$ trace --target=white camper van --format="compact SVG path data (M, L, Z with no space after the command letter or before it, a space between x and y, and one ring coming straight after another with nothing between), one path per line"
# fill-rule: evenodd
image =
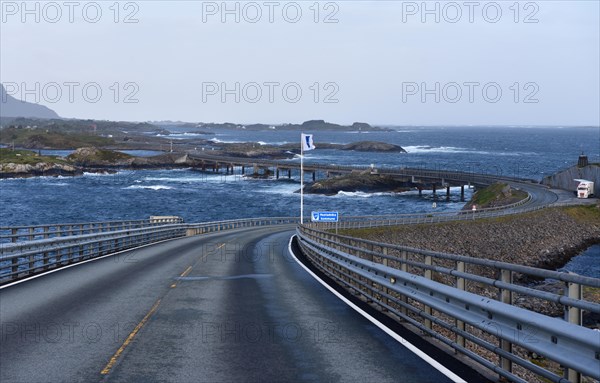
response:
M593 196L594 194L594 182L592 181L580 179L576 179L573 181L577 181L579 183L576 190L577 198L589 198Z

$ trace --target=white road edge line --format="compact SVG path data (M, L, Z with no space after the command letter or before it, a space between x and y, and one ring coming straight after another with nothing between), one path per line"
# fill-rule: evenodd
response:
M0 290L22 283L56 272L68 269L72 267L79 266L86 263L98 260L120 254L126 252L139 249L169 241L171 241L189 237L177 237L147 244L140 246L105 255L98 257L93 258L83 261L75 263L70 265L64 266L51 270L22 279L15 281L5 285L0 286Z
M292 244L293 238L297 236L295 235L290 238L288 249L290 254L298 264L302 267L315 279L337 297L360 314L416 355L441 373L456 383L467 383L467 382L441 364L418 348L366 312L346 298L326 283L301 262L294 254L292 248Z

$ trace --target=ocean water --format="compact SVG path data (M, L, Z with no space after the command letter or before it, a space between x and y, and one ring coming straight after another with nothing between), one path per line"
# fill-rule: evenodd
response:
M174 170L155 170L123 171L109 175L87 174L81 177L48 177L0 180L0 225L5 226L147 218L151 215L181 215L187 223L261 216L299 216L299 179L262 180L243 177L238 174L228 176L201 172L191 169ZM544 176L576 163L579 154L586 153L592 162L600 162L600 128L522 127L497 128L487 127L402 127L396 131L367 133L313 132L317 149L306 153L306 162L358 165L423 167L506 175L540 180ZM305 195L305 215L312 210L337 210L343 215L379 215L458 210L463 206L455 189L448 203L443 192L436 197L426 191L421 198L416 192L367 194L363 193L340 193L335 196ZM256 132L240 130L225 131L201 137L225 142L250 141L265 144L299 141L299 133L275 130ZM381 141L397 144L405 148L409 153L368 153L318 149L319 142L347 143L364 140ZM193 130L172 132L180 136ZM472 191L467 189L466 198L470 197ZM435 200L437 208L431 206Z
M562 268L558 271L567 271L582 275L596 278L600 278L600 244L596 244L591 246L579 255L573 258Z

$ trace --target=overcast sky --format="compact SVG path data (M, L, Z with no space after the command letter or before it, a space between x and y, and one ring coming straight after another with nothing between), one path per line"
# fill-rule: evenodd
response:
M221 2L181 1L92 2L54 3L28 2L26 11L21 1L2 1L0 80L14 97L42 103L64 117L138 121L169 120L214 122L267 123L300 122L315 118L339 123L366 122L374 124L407 125L600 125L599 1L585 1L489 2L427 2L424 10L421 2L383 1L291 2L228 2L224 10Z

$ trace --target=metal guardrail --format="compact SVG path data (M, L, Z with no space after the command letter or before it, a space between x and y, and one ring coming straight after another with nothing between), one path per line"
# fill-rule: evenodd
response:
M0 284L6 283L56 268L113 253L169 239L186 236L186 224L162 224L164 225L112 231L52 238L21 242L0 244Z
M193 224L184 224L180 218L176 217L167 218L153 218L143 221L119 221L119 225L110 225L114 229L106 232L107 225L98 225L90 223L76 224L77 230L67 232L71 235L42 238L28 241L4 243L0 244L0 284L4 284L52 269L94 258L158 242L164 240L241 228L299 223L299 218L263 218L243 219ZM61 227L69 225L48 225L38 227ZM132 222L140 227L130 228L128 222ZM80 225L84 227L83 231L79 230ZM94 230L90 232L92 225Z
M149 219L141 220L106 221L98 222L54 224L39 225L0 227L0 243L38 240L52 238L114 231L141 228L169 224L174 224L183 223L183 219L179 217L150 217Z
M192 224L187 225L187 235L196 235L222 231L226 230L262 226L296 224L300 223L299 217L266 217L262 218L241 219Z
M442 212L420 213L393 215L363 216L355 216L341 217L340 221L336 223L312 223L306 224L310 227L332 229L336 228L341 229L364 228L388 226L414 224L437 223L453 221L465 221L486 218L492 218L515 214L539 209L539 207L525 208L516 211L512 209L524 206L531 201L531 196L529 195L522 200L512 204L499 207L486 208L473 211L456 211Z
M525 206L531 198L527 198L519 202L502 207L472 211L447 212L433 213L418 213L401 215L377 216L350 216L346 217L342 216L339 222L335 223L330 222L308 223L304 223L308 227L324 230L370 228L392 226L438 223L457 221L469 221L477 219L494 218L518 214L533 212L549 208L569 207L581 205L579 203L568 202L554 203L547 205ZM310 221L306 217L305 222ZM516 206L520 209L515 210Z
M313 229L305 225L297 229L300 248L311 263L337 283L360 296L395 319L408 323L458 352L463 354L510 381L525 382L518 374L523 368L553 382L579 381L581 374L600 380L600 332L582 327L582 311L600 313L600 305L583 299L583 287L600 290L600 279L482 259L422 250L348 237ZM513 295L564 306L565 320L550 317L515 306L513 302ZM513 278L528 276L540 278L551 278L565 283L565 295L552 293L513 283ZM532 352L565 368L564 377L535 363L528 357ZM485 357L483 351L491 353L494 357Z

